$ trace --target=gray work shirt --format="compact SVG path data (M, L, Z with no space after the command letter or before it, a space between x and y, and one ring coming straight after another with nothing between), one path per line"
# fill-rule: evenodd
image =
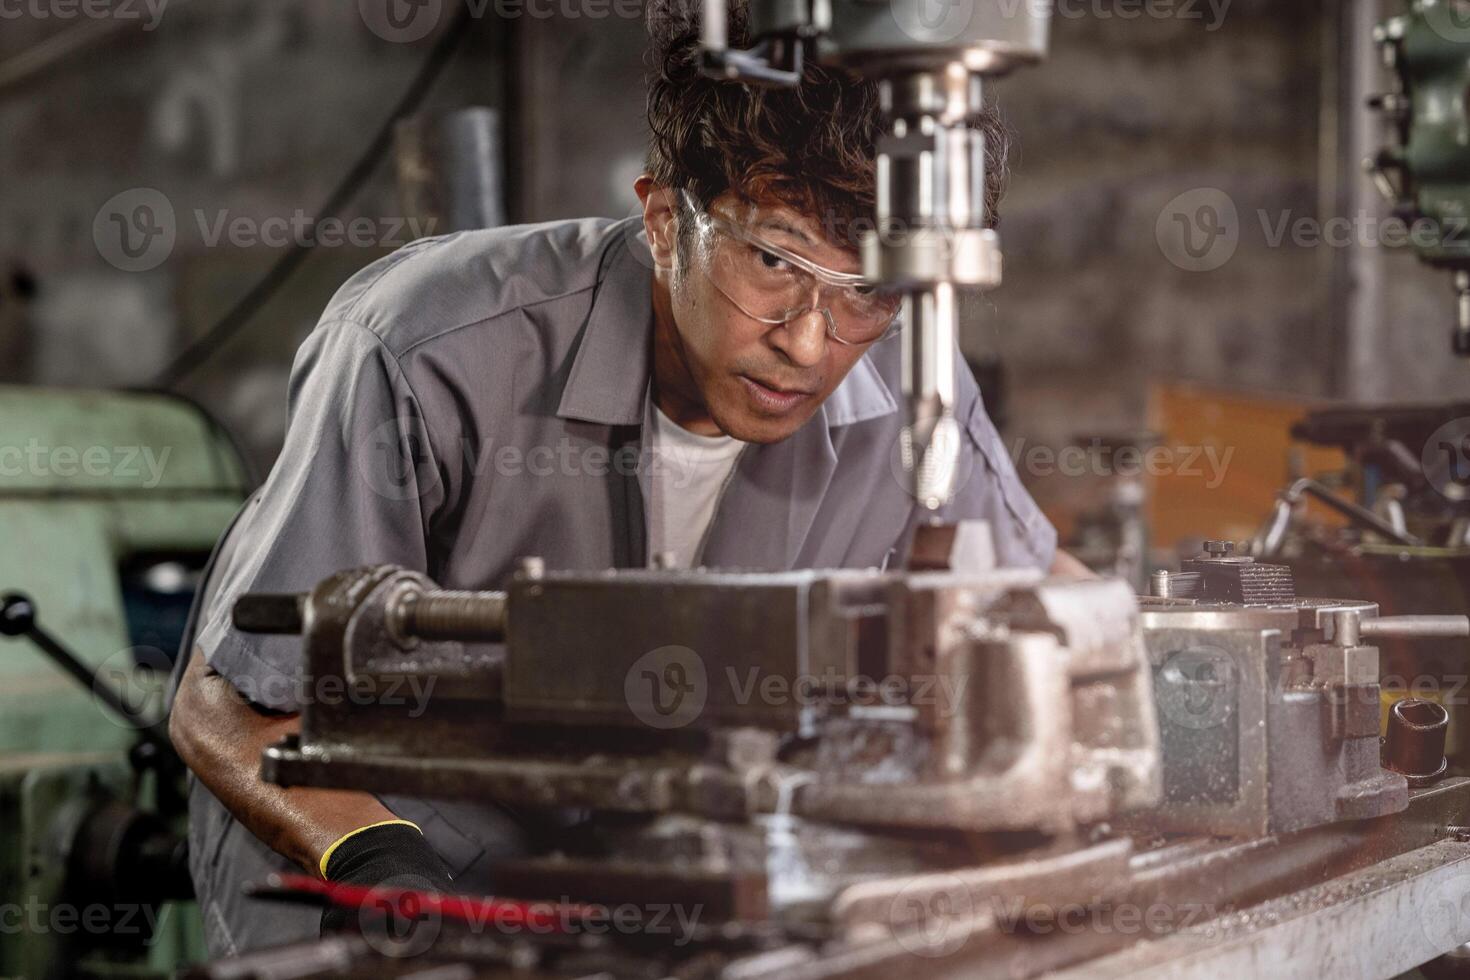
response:
M239 634L229 624L229 606L243 591L303 592L339 569L386 562L421 570L448 589L503 588L519 557L538 554L550 570L631 567L647 564L641 433L651 389L652 263L640 219L572 221L471 232L417 242L362 270L339 291L299 353L290 380L290 425L279 461L237 525L197 642L211 666L260 706L299 711L303 695L299 638ZM807 423L783 443L747 447L719 503L702 549L705 566L757 570L882 566L902 555L919 512L899 465L901 341L875 344ZM956 412L964 430L961 487L943 517L988 520L1001 564L1049 567L1055 552L1056 534L1024 489L987 415L971 372L961 367ZM195 795L195 871L213 951L230 952L295 938L292 928L314 930L314 915L283 924L280 907L241 908L226 891L260 870L286 865L240 828L200 786ZM503 816L466 805L389 799L390 808L419 824L467 888L514 836Z

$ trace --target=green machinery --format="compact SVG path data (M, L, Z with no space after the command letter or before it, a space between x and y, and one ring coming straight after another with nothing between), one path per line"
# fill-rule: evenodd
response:
M1452 271L1458 296L1457 320L1453 333L1453 348L1460 356L1470 356L1470 104L1470 4L1463 0L1413 0L1406 12L1380 23L1373 35L1395 80L1394 90L1372 97L1369 105L1381 111L1394 130L1395 143L1367 161L1368 170L1409 230L1409 241L1423 262Z
M196 910L188 895L181 771L172 755L144 724L121 717L106 702L116 696L136 717L161 720L168 673L201 569L250 488L242 457L218 426L190 403L167 395L0 386L0 586L6 616L22 608L41 632L86 666L63 669L65 651L49 655L36 643L0 639L0 937L0 977L159 977L204 954Z

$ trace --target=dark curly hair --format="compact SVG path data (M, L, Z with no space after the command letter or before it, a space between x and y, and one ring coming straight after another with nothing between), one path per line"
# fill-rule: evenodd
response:
M871 228L875 209L875 143L883 127L876 84L845 70L807 62L802 85L789 89L757 87L705 77L699 70L700 0L650 0L647 18L649 36L647 117L650 135L646 169L658 184L688 191L702 206L732 188L745 200L776 199L806 214L819 216L830 236L855 246L854 221L860 219ZM1004 187L1008 134L992 105L975 124L986 135L986 212L993 226ZM733 48L750 46L746 0L729 0L729 42Z

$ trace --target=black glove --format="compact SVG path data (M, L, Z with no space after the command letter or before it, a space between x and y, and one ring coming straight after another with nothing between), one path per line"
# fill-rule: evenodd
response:
M363 886L441 892L450 892L452 885L450 872L416 826L402 822L369 826L340 840L327 855L323 872L328 882ZM361 910L330 904L322 914L321 931L324 936L345 931L359 932L364 916L377 916L377 909Z

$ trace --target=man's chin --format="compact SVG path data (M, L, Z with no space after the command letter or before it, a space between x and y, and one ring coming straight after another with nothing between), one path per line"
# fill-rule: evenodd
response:
M809 420L819 407L820 403L808 410L777 417L765 417L746 410L725 410L711 413L714 419L724 433L742 442L758 444L774 444L788 439Z

